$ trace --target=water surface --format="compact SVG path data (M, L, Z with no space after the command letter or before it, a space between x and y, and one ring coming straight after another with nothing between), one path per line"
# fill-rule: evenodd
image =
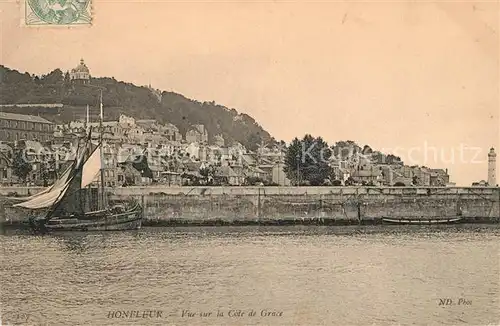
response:
M25 318L29 323L37 325L417 325L500 324L499 291L499 249L500 229L496 226L459 226L415 227L321 227L317 226L146 228L138 231L98 233L67 233L45 236L36 236L14 232L0 235L2 253L0 258L1 308L7 318ZM252 310L256 316L248 316Z

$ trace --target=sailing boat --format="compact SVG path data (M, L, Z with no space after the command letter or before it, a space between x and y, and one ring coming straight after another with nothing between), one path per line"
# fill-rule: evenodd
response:
M105 203L102 149L102 95L101 98L101 128L99 144L93 148L91 140L91 129L83 146L78 146L76 157L70 166L62 173L60 178L54 182L54 184L43 191L14 206L35 210L46 210L45 214L37 217L30 217L28 222L33 231L37 232L58 231L92 231L137 229L141 227L142 219L142 207L135 201L111 207ZM93 210L92 201L88 199L93 189L89 187L99 173L100 171L100 194L97 209Z

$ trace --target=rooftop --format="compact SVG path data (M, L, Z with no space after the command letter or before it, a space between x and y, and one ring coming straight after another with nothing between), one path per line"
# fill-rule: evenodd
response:
M0 143L0 152L12 152L12 148L8 145L6 144Z
M13 120L19 121L34 122L48 124L53 124L53 123L41 117L37 116L30 115L26 115L14 113L0 112L0 119Z
M224 177L237 177L238 175L231 167L227 166L221 166L223 167L218 167L215 172L216 177L217 176Z
M80 64L75 68L70 71L74 72L82 72L89 73L89 70L85 63L83 59L81 59L80 62Z
M353 173L353 177L376 177L381 175L381 171L379 170L373 170L375 171L367 170L358 170L360 171L356 171Z
M136 120L136 123L140 123L151 124L157 123L157 120L153 119L140 119Z

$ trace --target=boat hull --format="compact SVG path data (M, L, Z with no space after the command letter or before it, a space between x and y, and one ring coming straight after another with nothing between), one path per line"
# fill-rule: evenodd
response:
M462 219L462 218L437 219L404 219L386 218L382 218L383 223L396 224L404 224L419 225L440 224L451 224L460 223Z
M141 228L142 222L142 208L138 205L124 212L117 213L110 210L106 210L99 212L92 212L80 217L62 218L54 218L47 221L45 220L41 220L33 227L34 231L50 232L57 231L108 231L129 230L133 230Z

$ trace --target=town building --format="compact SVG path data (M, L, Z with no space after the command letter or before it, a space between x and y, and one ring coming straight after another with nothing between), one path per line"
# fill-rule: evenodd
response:
M429 169L430 173L431 173L430 178L430 186L444 187L445 186L450 183L450 180L447 169L443 170L444 169Z
M219 135L214 136L214 145L221 147L224 147L225 145L225 141L222 135L219 134Z
M127 128L132 127L136 125L136 120L132 117L127 116L123 114L120 114L118 121L119 125L124 128Z
M220 166L222 167L217 167L214 174L214 178L217 182L218 184L225 185L236 186L243 185L245 181L245 176L241 173L239 171L237 172L232 168L229 166Z
M190 143L194 142L203 143L208 143L208 133L204 125L198 124L193 126L190 130L186 132L186 137L185 135L186 142Z
M262 171L263 171L262 179L267 182L273 182L277 183L284 182L286 181L284 179L280 180L281 178L279 170L275 172L276 167L275 169L277 163L275 163L267 159L261 158L259 158L257 167ZM276 179L272 180L274 175Z
M187 145L184 150L185 152L185 153L189 154L189 157L195 160L200 160L200 156L201 148L205 147L204 146L200 146L200 144L196 142L192 142Z
M392 186L394 183L394 175L392 167L389 165L382 165L381 167L381 171L384 185L388 186Z
M377 185L383 180L382 173L383 172L378 169L372 169L368 170L358 170L353 172L352 177L356 182L364 183L368 184Z
M284 170L284 163L278 162L273 166L272 171L272 182L280 186L290 186L292 182L288 179ZM261 176L262 179L266 178L264 177L266 176ZM262 171L264 170L259 170Z
M136 125L144 129L144 130L148 135L159 136L163 138L168 141L178 141L182 140L179 130L175 125L168 123L164 124L160 124L157 120L151 119L145 120L136 120Z
M161 130L162 134L169 140L172 141L178 141L178 142L182 141L182 136L178 128L174 125L170 123L166 123L162 126Z
M51 122L39 116L27 115L12 113L0 112L0 140L5 141L17 141L21 140L42 141L47 141L53 139L54 124Z
M127 161L119 164L117 171L117 184L120 186L128 186L143 185L143 179L140 172L133 167L132 162Z
M72 69L70 72L70 78L72 82L77 83L84 84L88 84L90 81L90 72L83 59L82 60L81 58L80 63L77 67Z
M265 159L271 162L278 163L278 162L282 162L286 154L283 150L283 149L278 146L274 146L273 148L269 148L267 147L263 144L261 144L257 150L256 152L257 154L258 160ZM238 145L242 146L241 144Z
M414 185L419 186L429 186L431 182L431 173L428 168L422 167L414 167L413 170L413 178L411 179L415 178L415 180Z
M118 164L115 145L107 143L102 146L102 150L103 168L104 185L107 187L116 187L118 184L118 177L117 168Z
M488 185L488 183L484 180L482 180L478 182L473 182L472 185L472 187L487 187Z

